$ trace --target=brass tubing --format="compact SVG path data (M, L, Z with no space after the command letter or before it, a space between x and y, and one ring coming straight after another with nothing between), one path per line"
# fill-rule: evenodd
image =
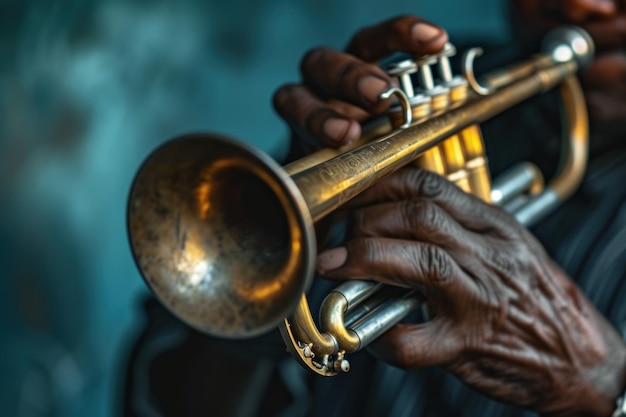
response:
M364 319L357 322L351 330L359 339L361 343L361 348L368 345L379 337L388 330L390 323L397 323L403 319L410 313L419 307L424 304L421 297L411 291L399 296L391 297L377 307L373 314Z
M288 347L303 365L322 375L346 372L350 366L344 358L345 350L333 334L321 333L316 327L304 295L312 279L317 251L313 224L385 176L399 169L444 140L466 129L480 139L480 132L475 126L533 95L544 92L562 82L566 106L565 117L571 134L560 173L544 192L534 196L514 215L524 224L536 219L572 192L584 171L587 125L583 99L573 75L580 63L588 62L593 54L593 43L581 31L571 29L557 33L556 44L550 53L533 58L515 68L513 78L531 71L528 76L481 96L474 94L462 106L453 105L423 121L387 134L366 144L362 144L346 153L322 153L307 159L308 163L282 168L268 156L249 146L218 135L186 135L161 146L142 165L133 184L128 202L128 227L134 258L147 283L171 311L192 326L217 336L238 338L257 335L282 322L280 329ZM420 299L394 305L361 302L373 314L353 315L346 310L367 291L352 288L345 293L351 295L326 307L330 315L342 314L329 327L350 325L343 340L360 339L360 347L420 303ZM486 167L481 139L469 144L463 152L475 152L468 164L476 160Z
M523 162L509 168L494 181L491 193L491 199L493 204L502 206L519 195L526 193L531 195L535 195L542 191L544 187L543 177L539 169L536 165L529 162Z
M402 112L398 110L387 117L381 117L373 120L363 127L363 135L358 141L340 148L323 148L288 164L283 167L286 173L292 176L297 173L316 166L323 162L368 143L374 139L388 134L403 122ZM483 81L491 88L500 88L530 76L540 70L548 68L555 63L551 56L547 54L535 56L520 63L512 65L504 69L496 70L486 75ZM469 126L461 132L463 139L463 147L466 153L467 161L476 156L483 156L484 148L479 126ZM413 107L413 118L418 124L422 123L431 111L429 105L420 104ZM476 95L470 91L465 94L466 98L476 99ZM457 99L452 98L453 103L457 103ZM465 135L469 135L471 139L465 139ZM473 139L479 137L479 142Z
M358 148L347 154L343 154L322 163L314 168L297 173L292 177L304 199L314 222L322 218L370 186L381 178L399 169L433 146L470 125L478 124L488 119L533 95L544 92L559 84L566 77L575 74L578 66L575 62L556 63L553 67L543 69L531 76L504 87L490 95L472 100L458 108L421 123L390 134Z
M543 192L530 198L528 202L513 213L520 223L530 226L571 195L579 184L585 170L587 158L588 128L588 122L584 97L580 85L575 77L572 76L563 81L560 91L563 101L565 110L563 116L567 129L563 129L570 135L564 138L566 142L565 152L562 156L562 162L556 177L550 181Z
M323 162L370 142L375 139L388 134L396 127L403 123L401 121L392 127L392 125L387 117L381 117L371 121L362 128L362 135L358 140L353 143L345 145L339 148L323 148L303 157L284 166L283 170L290 176L316 166ZM402 113L398 111L398 120L402 119ZM418 117L414 112L414 120Z
M320 333L317 328L310 312L309 306L305 295L303 294L297 307L290 323L294 332L303 340L313 343L317 355L330 355L335 353L339 350L336 341L327 333Z
M446 162L440 146L436 146L429 149L425 152L417 159L416 163L419 167L437 173L441 175L445 175L447 171ZM434 113L445 110L449 104L449 90L444 88L439 88L436 94L428 96L431 98L429 106L427 108L427 117Z
M323 305L332 306L331 308L320 308L320 325L326 332L332 334L337 341L339 348L347 353L351 353L359 350L362 346L359 336L353 331L347 328L344 322L344 316L348 309L349 300L343 294L337 291L332 291L327 296Z
M559 197L561 201L569 197L574 191L584 175L587 157L588 127L588 120L584 105L584 98L580 85L575 78L569 77L563 83L560 90L565 111L564 118L570 122L570 137L564 139L570 141L570 146L567 147L566 154L562 156L561 173L549 183L548 187L552 189Z
M554 62L551 56L547 55L537 55L531 59L531 63L525 62L511 65L502 69L494 71L485 76L484 79L485 84L491 88L498 88L511 83L517 80L531 76L535 73L551 66Z
M491 192L491 180L489 172L487 159L485 155L484 145L480 128L478 125L472 125L462 130L461 135L464 151L465 149L467 161L465 166L468 173L468 180L473 194L487 202L491 202L490 194Z
M461 137L461 133L454 134L438 146L443 154L446 166L446 177L463 190L469 193L474 193L469 178L468 171L466 165L466 153L464 149L464 144ZM468 95L468 86L467 81L456 85L448 85L450 102L451 106L463 104L467 99Z

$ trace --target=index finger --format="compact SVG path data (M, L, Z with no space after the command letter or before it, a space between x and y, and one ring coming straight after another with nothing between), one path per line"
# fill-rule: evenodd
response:
M499 208L488 204L474 196L465 192L449 181L439 175L432 172L413 167L406 167L401 170L383 179L356 197L345 205L347 209L371 205L371 204L420 198L428 199L443 209L466 228L476 232L495 233L499 235L519 229L519 224L509 215Z
M372 62L379 60L395 52L404 52L414 54L430 54L439 52L445 45L448 40L448 34L444 29L416 16L401 16L361 30L354 36L346 49L347 52L365 61Z

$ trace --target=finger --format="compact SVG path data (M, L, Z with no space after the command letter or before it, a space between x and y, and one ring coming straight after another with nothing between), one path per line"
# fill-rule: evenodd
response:
M541 40L547 32L565 24L575 24L585 28L585 24L596 22L603 24L618 16L619 8L614 0L552 0L538 1L516 0L512 2L514 7L512 11L513 23L522 43L532 50L538 49Z
M587 31L593 39L595 46L598 51L604 51L624 48L626 45L626 16L620 15L612 19L604 21L594 21L580 26Z
M587 88L586 95L589 113L595 121L600 121L606 125L605 127L610 125L606 122L616 122L621 120L626 112L626 103L623 99L626 86L622 80L626 80L626 57L620 52L601 54L586 71L580 76Z
M443 48L448 39L448 35L444 29L420 18L412 16L402 16L387 21L380 24L363 29L354 36L346 49L347 52L365 61L372 62L379 60L395 52L405 52L413 54L429 54L438 52Z
M371 114L361 108L351 104L344 101L333 99L329 99L325 101L329 107L333 109L338 113L348 118L355 120L360 123L364 122L371 118Z
M407 167L385 178L356 197L346 205L346 208L360 207L378 203L419 198L429 199L450 214L450 216L466 228L479 233L493 233L509 237L519 230L520 226L513 217L496 207L486 203L476 197L465 192L444 178L432 172L412 167Z
M379 238L364 238L351 240L344 246L328 250L319 254L317 260L317 270L324 277L335 280L366 279L406 288L420 289L427 297L431 294L440 293L445 289L448 296L456 292L459 285L465 286L466 276L448 253L436 246L423 243L397 239Z
M365 207L354 212L352 219L352 238L381 237L391 237L399 239L414 240L438 246L449 252L460 252L470 256L478 254L477 244L483 240L482 236L471 232L464 228L444 210L430 200L422 199L414 199L397 202L385 203Z
M357 121L340 113L335 108L319 99L311 90L301 84L290 84L282 87L275 93L273 100L274 107L278 114L285 119L301 138L316 146L323 145L337 147L356 140L360 137L361 127ZM343 111L347 108L344 104Z
M392 80L382 69L375 65L366 63L348 54L327 48L316 48L306 54L301 64L301 70L304 83L323 98L333 98L348 102L360 107L373 114L379 114L388 108L390 103L379 99L380 94L393 85Z
M593 19L601 19L613 16L617 10L617 6L614 1L610 0L561 0L552 6L553 10L559 15L560 19L568 23L580 24Z
M607 53L599 55L595 60L592 65L581 74L581 78L589 89L604 89L608 90L619 91L619 86L623 85L626 78L626 56L621 52L615 52L613 53Z
M455 340L449 333L445 325L441 320L436 319L431 322L423 324L401 324L396 326L369 345L372 352L383 361L402 368L410 368L442 365L453 361L461 351Z

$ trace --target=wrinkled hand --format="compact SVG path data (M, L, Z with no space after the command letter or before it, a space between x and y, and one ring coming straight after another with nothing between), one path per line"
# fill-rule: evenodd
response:
M411 168L401 171L382 181L351 202L354 212L351 236L344 246L321 253L318 259L318 270L325 277L338 280L367 279L419 290L426 296L434 318L428 323L398 325L372 345L375 353L385 360L402 367L442 365L468 384L497 399L551 415L610 415L626 383L626 347L614 330L566 275L547 255L533 236L506 213L467 194L437 175Z
M534 51L538 48L540 39L552 28L562 25L577 25L588 31L596 44L597 60L582 74L582 80L585 90L592 120L597 120L604 123L608 121L615 122L626 117L626 55L623 51L626 46L626 3L622 0L511 0L513 22L519 39L528 46L529 50Z
M514 19L518 19L524 25L519 34L526 42L531 41L536 42L540 40L547 31L564 24L579 25L587 30L594 38L600 51L621 45L621 41L617 38L625 34L620 22L625 17L620 14L621 7L620 0L510 0Z
M388 107L390 103L379 101L378 95L393 85L392 80L376 65L376 61L398 51L416 54L434 53L442 49L448 38L445 30L416 17L404 16L364 29L355 35L344 53L327 48L316 48L306 54L301 63L302 82L298 84L289 84L281 87L274 95L274 108L291 126L293 133L291 156L301 156L320 146L338 147L356 140L362 135L360 123L375 115L382 114Z

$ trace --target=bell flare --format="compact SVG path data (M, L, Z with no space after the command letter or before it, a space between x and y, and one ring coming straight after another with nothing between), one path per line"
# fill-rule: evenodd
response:
M143 163L137 174L129 195L127 224L132 252L141 275L163 305L191 327L213 336L238 339L257 336L274 328L294 310L301 296L310 286L315 265L316 245L313 223L304 199L294 182L274 160L264 153L234 139L214 134L188 134L169 141L157 148Z

